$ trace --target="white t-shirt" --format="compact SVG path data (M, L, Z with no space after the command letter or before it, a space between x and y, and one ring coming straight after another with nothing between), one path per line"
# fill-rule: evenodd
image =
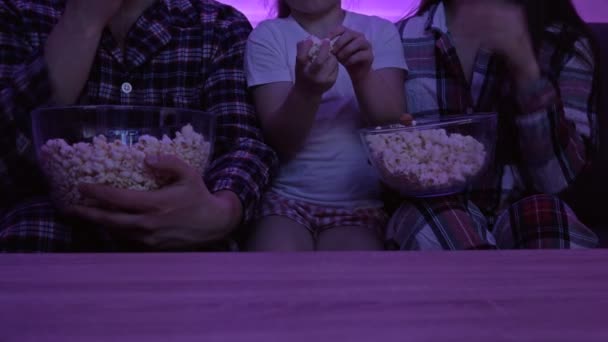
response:
M380 207L380 183L377 175L368 161L357 131L364 126L363 116L359 108L350 77L344 67L340 65L338 78L334 86L324 94L312 128L302 148L294 158L281 165L279 173L272 185L272 190L286 197L325 206L355 208L372 207ZM312 36L291 17L264 21L251 33L247 46L245 65L249 87L279 82L294 82L297 50L297 43ZM373 46L374 58L373 69L393 68L406 69L401 41L396 27L386 19L347 12L343 24L347 28L363 33Z

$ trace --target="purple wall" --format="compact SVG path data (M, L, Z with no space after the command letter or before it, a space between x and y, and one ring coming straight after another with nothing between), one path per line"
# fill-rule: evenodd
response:
M608 0L576 0L575 2L580 13L586 21L591 22L601 22L608 23Z
M420 0L343 0L344 4L349 8L359 12L368 13L382 16L393 21L400 18L417 4ZM268 15L269 8L268 3L272 4L275 0L218 0L234 6L246 14L254 25L261 20L265 19ZM590 22L608 22L608 0L574 0L580 12L584 19Z

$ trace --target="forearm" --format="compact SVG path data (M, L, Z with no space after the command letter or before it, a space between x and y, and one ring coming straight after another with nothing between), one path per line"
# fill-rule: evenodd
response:
M572 184L588 162L588 150L594 123L595 110L589 100L592 94L593 74L593 60L587 61L584 53L578 54L563 63L563 70L553 70L558 77L554 80L543 74L539 63L531 48L512 51L508 59L508 64L513 80L521 112L514 118L517 128L520 152L524 171L536 191L553 194L559 193Z
M574 182L575 178L587 163L587 145L574 123L567 118L565 114L566 108L563 101L558 95L554 86L547 80L542 79L537 82L538 88L531 91L525 97L520 99L522 111L515 119L518 130L518 136L520 151L525 171L537 191L545 193L555 194L561 192Z
M288 96L280 107L270 115L264 124L265 137L268 142L278 153L283 158L290 158L297 152L307 137L314 123L316 114L320 106L322 96L310 94L294 85L289 92Z
M379 72L375 71L368 74L368 76L360 80L353 82L355 92L361 109L368 119L370 125L380 125L398 122L400 115L403 114L405 107L405 101L402 83L398 85L393 84L388 80Z
M235 192L228 190L222 190L213 194L219 199L221 205L219 213L225 214L226 225L219 228L214 236L206 236L207 240L220 240L225 238L238 229L242 222L245 215L244 212L244 207L239 197Z
M215 193L224 192L230 192L237 195L242 205L242 217L239 222L249 223L255 216L255 210L260 199L276 170L278 165L277 157L273 150L262 142L260 138L243 138L235 140L235 144L231 144L230 149L225 149L220 146L219 157L213 163L205 178L211 192Z
M53 102L57 105L70 105L76 102L88 78L103 31L102 25L85 22L73 11L68 7L65 13L49 36L44 48L44 52L52 91Z

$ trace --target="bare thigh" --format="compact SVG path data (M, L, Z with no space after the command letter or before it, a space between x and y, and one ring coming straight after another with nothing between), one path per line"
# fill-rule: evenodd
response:
M310 251L314 250L314 240L310 231L304 226L288 218L280 216L268 216L260 220L255 227L254 231L247 244L247 250L252 251L280 251L284 252L293 251Z
M383 250L384 248L382 239L379 233L374 229L364 226L352 226L348 227L338 227L329 229L322 232L319 235L317 243L317 250L326 251L350 251L373 250Z

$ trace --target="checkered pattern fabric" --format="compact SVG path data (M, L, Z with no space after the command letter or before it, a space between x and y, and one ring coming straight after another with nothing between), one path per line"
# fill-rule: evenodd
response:
M406 80L407 110L416 117L448 116L474 113L497 112L499 117L496 158L487 172L469 194L471 202L451 198L405 203L395 214L389 225L388 238L394 245L405 249L431 247L447 249L494 248L592 247L596 243L593 234L578 221L570 209L555 197L547 196L526 197L535 194L558 194L572 184L578 175L586 166L597 136L597 123L593 82L595 67L593 54L588 41L579 32L563 26L554 26L547 29L537 57L543 74L543 78L524 91L516 94L503 59L484 50L478 51L470 83L466 78L448 29L444 5L441 1L426 12L398 23L409 72ZM496 242L488 229L497 236Z
M211 191L230 190L239 195L245 206L245 218L249 219L277 161L274 152L263 143L258 121L247 90L243 66L244 49L251 26L244 16L232 8L213 1L189 0L159 0L141 16L129 33L124 54L108 30L104 32L90 75L78 103L87 105L104 104L161 106L187 108L207 111L217 116L215 159L206 179ZM42 51L45 41L62 14L65 1L55 0L0 0L0 191L3 195L0 201L0 207L14 204L16 199L40 189L34 177L33 152L30 136L29 114L32 109L47 105L51 94L47 69ZM132 91L128 93L120 90L124 82L131 83Z
M110 235L106 229L63 216L55 210L49 199L42 197L35 197L23 202L15 207L0 213L0 252L19 252L23 253L36 252L62 252L150 252L150 248L132 242L115 239ZM237 243L231 237L221 241L213 242L197 247L191 248L185 251L238 251Z
M588 42L577 33L563 27L554 26L548 29L539 53L539 63L544 77L522 94L515 94L505 63L502 59L483 50L478 51L471 82L467 81L447 27L444 7L442 2L421 15L403 21L397 24L402 37L404 51L409 70L406 81L406 92L409 112L418 117L460 115L470 113L499 112L499 122L496 161L482 183L476 185L476 202L486 214L496 214L528 192L556 194L567 188L586 165L588 153L596 138L597 125L596 104L593 97L594 58Z
M243 15L232 8L213 1L191 0L158 0L139 19L129 33L124 53L107 29L104 33L87 82L78 101L82 105L106 104L159 106L185 108L208 111L217 117L215 158L205 179L211 191L230 190L238 195L244 205L245 221L249 221L274 168L278 165L275 153L262 142L262 132L247 90L243 66L244 49L251 26ZM11 236L34 235L31 242L46 250L63 249L67 237L51 208L33 206L28 210L35 216L31 218L5 211L20 201L36 195L45 195L45 188L35 161L31 139L29 114L32 110L49 104L51 92L47 68L42 51L45 41L62 14L65 1L55 0L0 0L0 194L0 208L4 208L5 221L13 221L16 215L25 219L23 226L13 224L9 226ZM133 87L131 92L120 91L126 81Z
M73 250L73 235L72 229L65 219L61 218L53 206L47 201L41 198L33 198L3 213L0 212L0 251L5 252L67 252Z
M589 248L596 247L599 241L595 234L579 221L572 209L561 200L553 196L539 195L525 198L517 202L501 215L496 222L493 231L498 247L505 249L560 249Z
M368 227L384 234L384 229L388 221L388 217L385 211L381 208L366 208L350 209L315 205L307 202L291 199L270 191L264 197L261 203L258 214L258 219L271 216L279 216L288 218L304 226L315 236L326 230L339 227Z
M395 212L387 227L386 233L388 245L392 249L414 250L429 249L460 250L469 249L491 249L496 247L495 239L489 231L486 218L473 203L460 196L451 196L440 198L406 202Z
M493 226L489 226L486 218L473 203L459 196L414 201L403 204L396 212L387 227L387 240L390 248L408 250L458 250L481 249L559 249L596 247L598 243L597 236L579 221L571 209L557 197L545 195L529 196L517 202L501 214Z

